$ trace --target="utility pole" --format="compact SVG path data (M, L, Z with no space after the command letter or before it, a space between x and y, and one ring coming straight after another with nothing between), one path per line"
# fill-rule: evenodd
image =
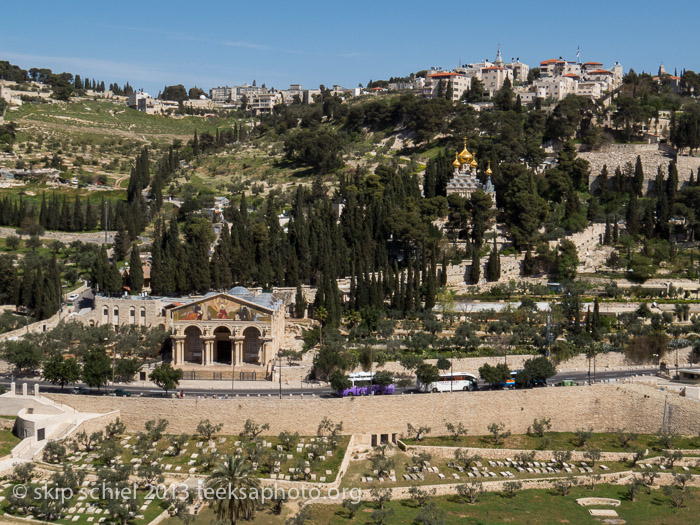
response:
M278 351L279 367L279 398L282 399L282 388L281 363L281 357Z

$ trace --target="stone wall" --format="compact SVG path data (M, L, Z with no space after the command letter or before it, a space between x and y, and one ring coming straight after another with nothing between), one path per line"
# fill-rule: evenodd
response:
M624 171L625 164L629 162L633 167L636 163L636 158L640 155L645 177L644 191L655 190L654 182L657 174L658 167L661 166L666 177L670 160L676 159L680 185L689 180L691 169L697 176L697 171L700 166L700 157L676 156L674 151L670 148L654 144L614 144L603 146L599 151L579 152L577 156L590 162L589 186L597 187L597 179L604 165L607 165L609 177L613 177L615 170L618 166Z
M700 433L700 403L642 385L626 384L506 391L491 391L464 393L422 394L334 399L308 398L239 397L227 400L190 398L178 399L123 398L53 394L45 396L69 405L82 412L104 413L118 409L130 432L142 431L146 421L158 416L170 419L169 433L193 433L199 421L206 418L224 425L222 433L235 434L243 430L244 422L249 419L270 425L268 435L276 435L285 430L313 436L324 417L343 422L345 434L404 433L408 424L430 426L436 435L444 432L444 422L463 423L472 435L488 434L487 426L494 422L504 422L513 433L526 433L534 418L549 417L552 421L552 431L573 431L585 424L599 433L621 428L640 433L655 433L664 423L683 435Z
M468 372L478 375L478 369L485 364L495 365L504 361L504 356L460 358L453 359L453 371ZM597 355L595 365L597 371L633 366L639 366L627 360L626 355L617 351ZM558 364L556 369L560 372L568 372L588 370L588 358L583 354L579 354ZM522 368L526 360L539 357L535 355L507 355L507 364L511 370ZM386 362L382 367L377 367L376 370L386 370L404 375L407 371L396 361ZM679 350L679 365L684 366L691 364L689 360L692 350L691 346ZM669 353L666 358L667 363L675 362L675 353ZM431 364L437 364L437 358L424 360ZM659 367L649 365L655 370ZM359 367L356 371L360 371Z

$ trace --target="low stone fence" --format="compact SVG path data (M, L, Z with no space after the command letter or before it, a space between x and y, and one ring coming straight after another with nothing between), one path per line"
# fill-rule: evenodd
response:
M397 443L402 449L409 453L418 454L422 452L429 453L433 458L454 459L455 451L459 449L465 450L471 455L478 455L483 458L492 459L499 459L514 458L519 455L534 453L534 460L539 461L550 461L554 456L555 450L508 449L484 448L436 446L422 445L407 445L402 440ZM598 461L610 461L619 462L632 460L634 452L602 452ZM577 451L575 450L571 452L571 460L576 461L586 461L587 458L584 451Z

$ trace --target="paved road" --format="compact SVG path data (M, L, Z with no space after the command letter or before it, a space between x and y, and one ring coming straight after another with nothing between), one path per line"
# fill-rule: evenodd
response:
M234 382L234 393L238 396L247 396L278 397L281 393L278 387L269 382L260 382L260 386L256 386L254 382ZM333 390L326 385L309 383L302 388L285 386L283 383L281 391L283 396L312 396L328 398L334 396ZM656 371L648 368L638 368L629 370L607 371L596 372L595 381L600 382L640 375L654 375ZM101 391L93 390L95 395L104 395L105 391L110 392L115 388L120 388L128 391L134 396L164 397L163 391L153 387L132 385L115 385ZM183 387L185 396L231 396L231 382L222 380L220 388L206 389L191 387ZM42 392L71 393L74 387L68 386L62 390L58 387L36 379L16 380L17 388L21 388L21 383L27 383L29 392L33 391L33 384L38 383ZM588 380L588 372L565 372L558 374L551 380L549 384L556 384L565 379L572 379L578 384L585 384ZM413 386L405 388L396 388L397 393L420 395ZM0 379L0 385L9 388L10 382L9 378ZM486 388L485 384L480 384L480 388ZM593 382L593 372L590 378Z

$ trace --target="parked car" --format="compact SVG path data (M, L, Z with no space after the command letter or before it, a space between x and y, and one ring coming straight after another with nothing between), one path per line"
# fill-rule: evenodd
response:
M115 396L120 397L131 397L131 392L128 391L123 389L115 389L113 393Z
M82 386L78 386L74 388L73 387L72 393L75 394L89 394L90 392L91 391L87 388Z
M68 301L71 302L75 301L81 296L78 294L73 293L75 294L70 294L67 298Z

